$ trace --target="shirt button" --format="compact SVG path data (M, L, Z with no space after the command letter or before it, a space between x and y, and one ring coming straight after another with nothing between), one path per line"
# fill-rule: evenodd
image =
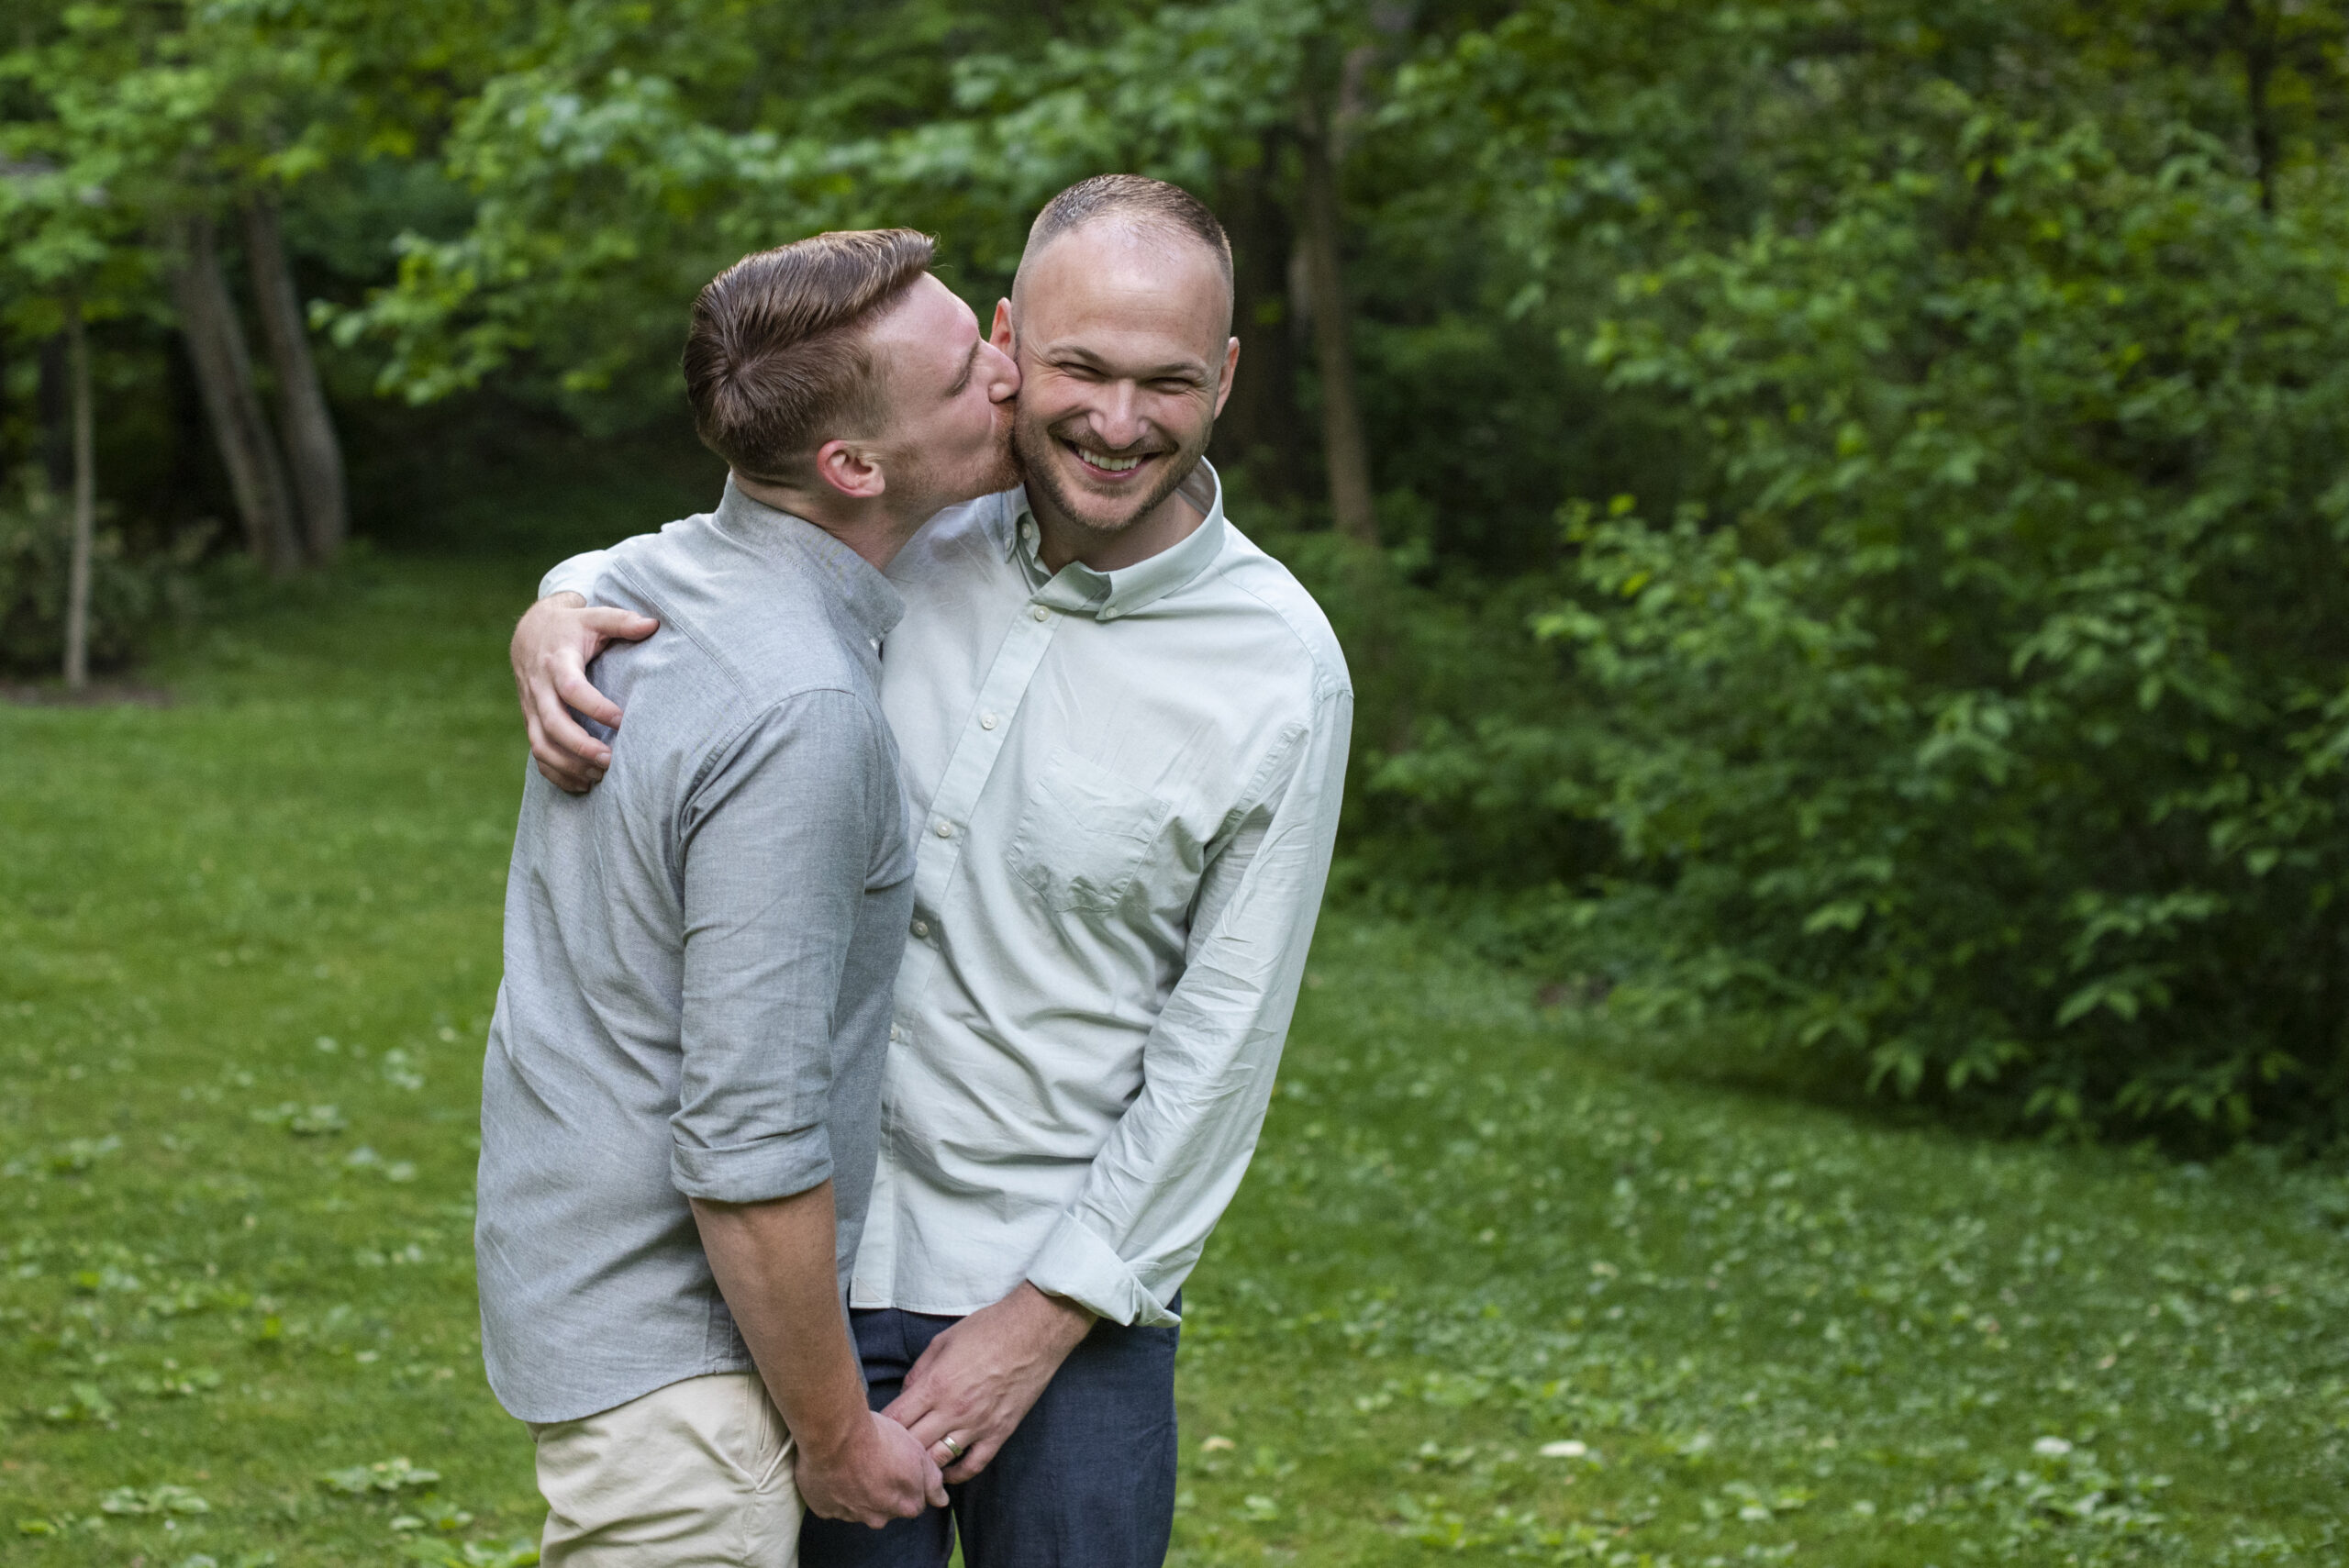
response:
M926 920L917 919L911 923L911 933L916 939L925 938L929 935L930 928Z
M893 1042L901 1041L904 1038L904 1032L901 1027L892 1024L888 1031L888 1038Z
M1031 610L1032 618L1038 622L1045 622L1049 617L1050 611L1040 606Z
M953 830L952 825L944 821L939 821L935 827L935 832L940 839L952 839Z
M1031 543L1035 541L1038 536L1037 527L1031 522L1023 525L1020 531L1022 539Z
M996 728L999 721L996 715L991 712L983 714L980 718L982 728L990 731Z

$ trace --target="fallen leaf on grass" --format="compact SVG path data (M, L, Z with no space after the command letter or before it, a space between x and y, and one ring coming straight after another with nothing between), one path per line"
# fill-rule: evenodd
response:
M358 1465L320 1474L318 1483L328 1489L346 1496L365 1496L371 1493L396 1494L404 1490L425 1490L440 1481L440 1473L417 1467L404 1456L368 1465Z
M104 1495L98 1506L105 1514L121 1516L138 1516L169 1514L200 1515L210 1512L210 1504L190 1488L173 1484L162 1484L150 1488L118 1487Z

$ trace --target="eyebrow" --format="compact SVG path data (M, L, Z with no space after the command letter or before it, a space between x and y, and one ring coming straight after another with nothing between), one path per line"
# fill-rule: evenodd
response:
M949 398L958 396L967 388L973 375L979 349L985 339L974 339L971 350L966 356L960 373L945 395Z

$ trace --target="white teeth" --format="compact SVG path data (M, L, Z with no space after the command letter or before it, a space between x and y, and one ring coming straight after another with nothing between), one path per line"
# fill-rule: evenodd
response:
M1075 449L1087 462L1105 471L1120 473L1130 471L1138 466L1141 460L1140 456L1122 458L1112 457L1079 447Z

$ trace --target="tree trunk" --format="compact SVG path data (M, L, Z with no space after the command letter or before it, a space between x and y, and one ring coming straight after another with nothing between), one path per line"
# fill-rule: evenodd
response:
M328 565L339 551L347 534L347 499L343 457L307 340L304 314L284 255L277 207L266 195L255 195L243 207L247 256L262 335L278 389L285 449L309 557L313 564Z
M1341 228L1335 166L1330 154L1329 127L1315 123L1300 134L1303 221L1300 243L1310 297L1313 335L1321 385L1321 412L1333 524L1340 534L1362 543L1375 544L1378 539L1365 432L1361 419L1340 248Z
M2280 155L2280 142L2268 91L2278 61L2277 18L2247 0L2229 0L2226 19L2243 61L2247 117L2249 120L2255 176L2262 210L2272 217L2276 208L2275 185Z
M68 690L80 690L87 684L89 621L95 525L94 410L85 326L78 299L69 306L66 330L71 381L72 492L72 539L66 617L63 674Z
M1246 471L1258 496L1289 499L1308 488L1308 476L1298 472L1308 437L1296 401L1297 327L1311 314L1291 306L1288 272L1295 243L1287 213L1272 187L1278 160L1270 156L1252 169L1230 176L1219 195L1234 252L1235 285L1234 331L1243 344L1234 388L1216 428L1210 456L1228 472Z
M185 219L180 236L182 253L173 273L173 284L200 393L229 478L249 550L268 571L283 576L299 566L300 551L283 462L253 382L250 355L220 269L213 221L206 216Z
M70 357L66 334L61 331L42 342L38 362L39 456L41 469L51 495L64 495L72 484Z

